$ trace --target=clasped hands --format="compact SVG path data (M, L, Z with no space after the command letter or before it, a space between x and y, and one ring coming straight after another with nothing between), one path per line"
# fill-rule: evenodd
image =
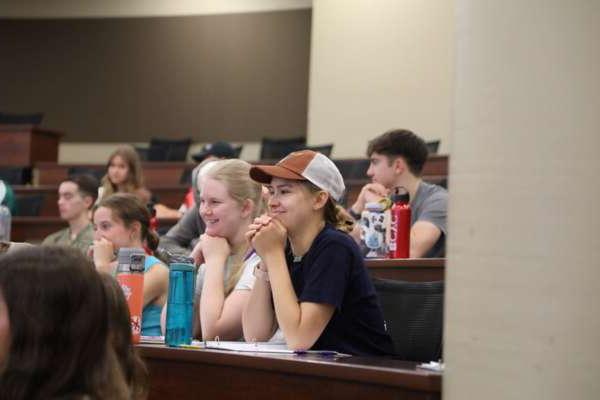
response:
M287 230L279 220L266 214L264 214L254 219L255 220L249 225L249 229L246 234L247 239L256 252L263 260L266 258L266 254L271 251L285 251L287 235Z
M352 207L352 210L360 214L364 210L366 203L372 202L376 202L389 195L389 190L381 184L376 182L372 182L364 185L359 194L356 201Z
M256 218L249 226L245 236L251 246L261 258L264 258L267 252L274 250L285 251L287 232L286 228L275 218L265 214ZM225 238L202 234L199 241L195 246L190 255L194 260L195 264L199 265L206 262L210 259L221 257L224 259L231 254L231 247Z

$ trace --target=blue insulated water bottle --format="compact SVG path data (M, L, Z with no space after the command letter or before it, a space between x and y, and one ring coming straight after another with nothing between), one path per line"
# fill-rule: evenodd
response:
M165 342L168 346L177 346L183 344L191 344L192 336L194 290L195 288L195 267L191 258L182 258L170 264L168 301L167 302L166 329Z

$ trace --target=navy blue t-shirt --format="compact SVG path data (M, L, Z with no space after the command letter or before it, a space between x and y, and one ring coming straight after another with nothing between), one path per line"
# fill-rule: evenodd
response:
M318 350L331 350L356 355L380 355L393 354L393 345L390 337L386 331L383 316L375 290L367 271L358 246L350 236L327 224L324 229L318 234L308 252L298 262L294 262L291 252L287 253L287 260L293 285L299 301L330 304L335 307L333 316L312 348Z

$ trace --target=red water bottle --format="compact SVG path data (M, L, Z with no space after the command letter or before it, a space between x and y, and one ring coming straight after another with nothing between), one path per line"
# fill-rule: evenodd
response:
M410 198L408 191L403 187L396 187L391 197L393 204L391 211L390 233L389 254L389 258L409 258L410 242L411 216L411 210L409 202Z
M193 189L191 188L189 188L184 198L183 204L186 208L186 210L191 208L194 206L195 202Z
M118 253L117 280L121 286L128 304L132 334L133 343L139 343L140 339L142 324L143 295L145 255L142 249L135 248L121 248Z

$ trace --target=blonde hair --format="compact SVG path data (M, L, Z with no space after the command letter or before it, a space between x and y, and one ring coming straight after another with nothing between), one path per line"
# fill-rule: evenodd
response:
M342 207L328 194L328 199L323 209L323 218L325 222L330 224L335 228L346 233L350 233L354 227L355 221L346 210ZM312 183L308 181L303 181L304 184L310 192L314 194L323 191L323 190Z
M117 186L110 181L108 174L108 169L111 163L116 156L120 156L127 165L128 167L128 172L126 180L124 184L124 188L123 192L129 193L133 193L144 186L143 177L140 157L134 148L128 144L123 146L119 146L109 157L106 167L107 171L101 180L102 188L102 199L119 191L118 190Z
M251 218L257 217L265 211L266 207L262 194L262 185L252 180L249 175L251 165L245 161L236 159L214 161L203 174L203 179L209 178L223 183L227 189L228 193L238 204L243 205L246 200L251 200L254 205L254 209ZM240 261L231 266L230 274L225 285L225 295L227 296L233 289L237 283L242 273L243 260Z

